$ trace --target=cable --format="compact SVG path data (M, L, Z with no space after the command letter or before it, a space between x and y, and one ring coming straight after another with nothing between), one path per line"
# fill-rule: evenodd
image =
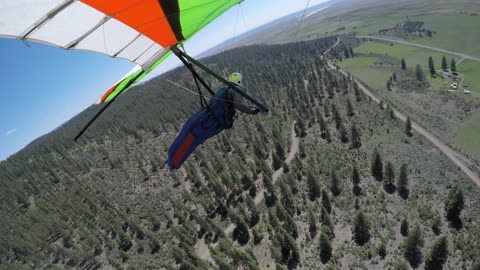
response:
M305 16L310 3L310 0L308 0L303 14L300 21L297 31L295 35L296 38L298 35L298 33L303 22L303 20Z
M164 79L174 85L179 87L180 88L197 96L201 96L198 93L186 87L179 84L168 79ZM205 97L205 99L210 100L214 99L224 101L229 102L233 104L236 104L241 105L241 104L237 102L238 103L229 100L223 99L212 97Z

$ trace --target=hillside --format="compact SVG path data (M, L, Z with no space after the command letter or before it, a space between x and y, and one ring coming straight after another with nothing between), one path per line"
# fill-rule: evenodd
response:
M248 92L270 105L271 113L265 116L239 116L233 128L202 145L186 163L183 169L173 174L166 170L164 164L168 147L185 119L199 107L196 97L166 81L170 79L193 89L193 82L185 69L178 69L129 91L101 118L77 145L70 141L75 133L98 108L92 107L42 140L1 163L1 222L0 249L0 269L345 269L408 269L408 264L423 267L435 242L445 236L449 252L445 265L451 269L470 268L480 256L479 190L457 167L427 140L417 134L407 135L403 123L391 117L389 109L381 108L361 93L354 81L329 68L320 55L336 42L335 37L289 44L238 48L204 60L215 71L236 70L243 72ZM458 220L446 212L446 204L459 196L464 199L465 205ZM407 251L416 235L421 241L411 257ZM339 55L352 45L346 42L335 48L331 55ZM403 236L406 222L412 236Z

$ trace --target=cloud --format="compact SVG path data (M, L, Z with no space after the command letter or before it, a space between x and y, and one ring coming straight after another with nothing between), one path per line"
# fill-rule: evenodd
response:
M14 128L14 129L7 131L6 135L9 136L16 132L17 130L17 128Z

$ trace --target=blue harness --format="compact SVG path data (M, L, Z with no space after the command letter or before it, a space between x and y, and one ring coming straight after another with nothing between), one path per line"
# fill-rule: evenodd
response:
M225 129L230 129L233 125L233 118L235 114L235 110L232 103L227 96L228 88L223 88L216 93L210 100L209 104L193 115L188 120L184 125L181 131L169 149L167 162L166 162L170 170L174 170L180 168L181 166L188 157L197 147L208 139L218 134Z

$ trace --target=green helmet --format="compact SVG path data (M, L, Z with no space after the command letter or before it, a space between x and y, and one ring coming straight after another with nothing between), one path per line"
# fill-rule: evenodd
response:
M243 77L240 73L236 72L231 74L230 74L228 79L229 81L230 82L240 86L242 86L242 83Z

